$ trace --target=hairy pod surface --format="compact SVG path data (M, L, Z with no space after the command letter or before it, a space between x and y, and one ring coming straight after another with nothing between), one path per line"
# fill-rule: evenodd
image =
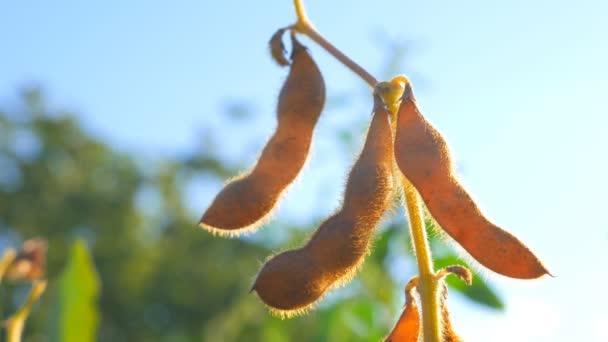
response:
M430 213L441 227L445 231L455 240L475 259L484 266L497 273L514 278L527 279L537 278L548 273L538 258L517 238L488 220L477 206L471 197L455 177L448 147L443 137L421 114L411 92L411 86L407 84L398 114L395 147L395 158L401 171L410 181L419 192Z
M447 305L448 288L443 280L441 284L440 295L441 319L441 325L444 342L463 342L463 340L455 331L452 324L449 311Z
M302 309L306 307L310 304L310 298L319 298L325 292L327 280L319 278L319 273L320 265L318 265L305 248L282 252L268 260L260 272L252 289L255 290L267 305L279 311L286 311Z
M259 226L275 207L282 193L295 179L303 167L308 156L314 129L324 105L325 99L325 85L320 71L305 47L298 42L292 34L293 49L291 57L292 61L289 74L280 92L277 111L278 124L275 132L264 148L255 166L251 172L230 182L216 197L201 219L200 226L212 232L222 235L236 235Z
M381 100L375 97L374 113L363 149L360 156L350 172L347 182L341 211L323 223L311 238L309 245L314 256L323 261L325 267L339 273L343 272L348 269L347 265L353 265L367 253L371 236L374 228L388 207L393 188L392 169L393 165L392 134L389 119L389 114Z
M363 149L349 176L344 194L343 206L339 212L325 221L302 248L278 254L265 263L259 273L252 289L256 291L261 299L277 314L288 317L303 312L323 296L327 290L343 284L350 279L368 252L373 231L389 204L393 188L392 177L393 159L391 127L389 121L389 115L382 102L377 99L372 120Z

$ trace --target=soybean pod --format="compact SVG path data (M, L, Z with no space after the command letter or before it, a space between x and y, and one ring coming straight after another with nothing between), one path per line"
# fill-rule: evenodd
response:
M272 212L284 191L295 179L303 167L308 156L314 129L323 108L325 100L325 85L320 71L308 51L292 34L292 47L290 72L281 90L277 107L277 118L278 124L275 132L264 148L255 166L251 172L228 183L215 198L198 224L205 229L221 235L237 235L243 232L257 228Z
M389 205L393 188L392 172L394 163L392 135L388 112L379 98L375 97L374 113L363 149L348 178L342 208L322 224L303 247L278 254L266 262L258 274L252 289L256 291L260 298L276 313L283 316L290 316L303 312L317 301L330 289L348 282L367 254L374 229Z
M484 266L495 272L512 278L531 279L540 277L548 272L537 257L516 237L487 219L469 194L455 177L452 159L445 138L422 116L412 93L411 85L407 83L398 113L395 143L395 158L401 171L415 187L420 194L429 212L444 231L456 241L475 259Z

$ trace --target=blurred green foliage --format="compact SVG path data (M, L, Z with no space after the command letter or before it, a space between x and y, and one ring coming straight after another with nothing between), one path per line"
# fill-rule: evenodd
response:
M148 158L115 150L109 145L85 132L72 114L49 109L39 90L24 91L22 103L0 108L0 240L15 245L28 237L41 236L49 240L48 276L50 287L28 322L25 341L50 341L61 340L53 333L68 315L90 316L91 330L95 320L86 305L96 296L96 273L89 267L81 242L70 248L75 240L82 239L90 249L100 283L97 341L344 341L349 340L376 341L385 335L396 320L403 301L402 289L408 278L416 273L402 212L396 209L379 230L372 253L353 282L327 296L314 311L305 316L286 320L271 317L261 302L248 290L260 264L274 249L264 239L277 224L286 234L286 245L299 245L315 227L296 227L286 222L272 223L253 238L225 239L212 236L196 227L197 218L189 213L185 193L195 179L222 181L238 172L218 155L217 136L207 135L202 151L188 155ZM449 284L472 300L492 308L502 308L501 300L481 279L475 278L474 288L464 288L457 282ZM1 312L2 317L12 310L22 291L17 287L2 287ZM64 334L86 334L77 321L71 323L75 330ZM437 264L457 262L450 253ZM64 305L84 301L83 307ZM243 109L238 107L239 119L243 117Z
M55 316L58 321L54 328L57 330L53 333L58 341L69 342L80 342L95 341L98 322L97 302L99 290L99 282L95 268L85 244L82 240L76 240L73 244L66 266L58 280L58 290L56 307L57 311Z

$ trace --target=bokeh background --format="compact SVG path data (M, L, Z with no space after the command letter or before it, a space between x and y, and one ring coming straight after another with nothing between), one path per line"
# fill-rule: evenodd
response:
M49 240L49 289L28 320L25 341L86 340L87 333L103 341L376 341L386 334L394 323L403 302L402 287L416 272L402 209L391 211L378 231L373 252L353 282L331 294L309 315L284 321L270 316L249 288L262 261L270 254L302 243L318 224L338 207L346 174L361 146L372 105L370 92L363 82L304 37L325 77L329 99L317 129L311 157L304 172L287 194L273 221L254 235L230 240L214 237L196 227L196 222L225 181L250 167L274 128L276 97L287 71L271 62L266 43L273 31L295 21L292 1L189 1L166 3L143 1L74 2L48 1L0 2L0 250L37 235ZM307 1L308 14L324 36L382 80L403 72L412 78L423 113L448 137L462 179L489 216L525 241L545 262L555 277L531 281L516 281L497 276L474 265L477 276L471 289L452 280L449 301L456 330L468 341L608 341L608 301L605 297L608 227L604 215L608 189L606 80L608 53L608 3L600 0L474 1ZM2 284L0 316L5 318L23 301L28 289L24 284ZM435 236L432 244L439 265L466 259L457 248ZM73 302L87 302L89 307L72 309Z

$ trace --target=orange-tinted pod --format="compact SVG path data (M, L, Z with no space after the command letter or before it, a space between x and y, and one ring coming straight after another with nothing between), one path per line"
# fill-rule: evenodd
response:
M389 113L379 97L375 97L374 113L363 149L349 175L340 212L325 221L314 234L308 244L312 255L333 271L340 273L350 265L354 265L367 253L373 229L379 221L389 205L393 187L392 171L394 163L392 133L389 118Z
M406 293L406 302L402 313L398 321L389 335L385 338L384 342L418 342L420 333L420 325L421 321L417 305L413 293L415 286L411 279L406 288L405 295Z
M479 209L471 197L455 177L448 147L443 137L421 114L412 93L411 85L407 83L398 114L395 144L395 158L402 173L415 187L420 194L429 211L441 228L455 240L474 258L484 266L497 273L514 278L531 279L540 277L548 272L537 257L516 237L488 220Z
M220 235L235 235L257 227L270 215L287 186L293 182L303 167L308 155L315 126L325 102L325 85L320 71L305 47L292 36L293 48L291 57L292 61L289 74L280 92L277 113L278 124L276 131L264 148L255 166L251 172L232 181L218 194L200 220L200 225L204 228Z
M392 192L392 172L393 166L392 135L389 119L389 115L381 101L377 100L374 114L363 150L350 173L346 187L342 209L324 222L313 235L306 245L298 249L284 252L273 257L265 263L258 275L252 288L267 305L276 313L283 316L291 316L304 311L321 298L327 290L345 283L350 279L368 252L373 231L389 204Z

